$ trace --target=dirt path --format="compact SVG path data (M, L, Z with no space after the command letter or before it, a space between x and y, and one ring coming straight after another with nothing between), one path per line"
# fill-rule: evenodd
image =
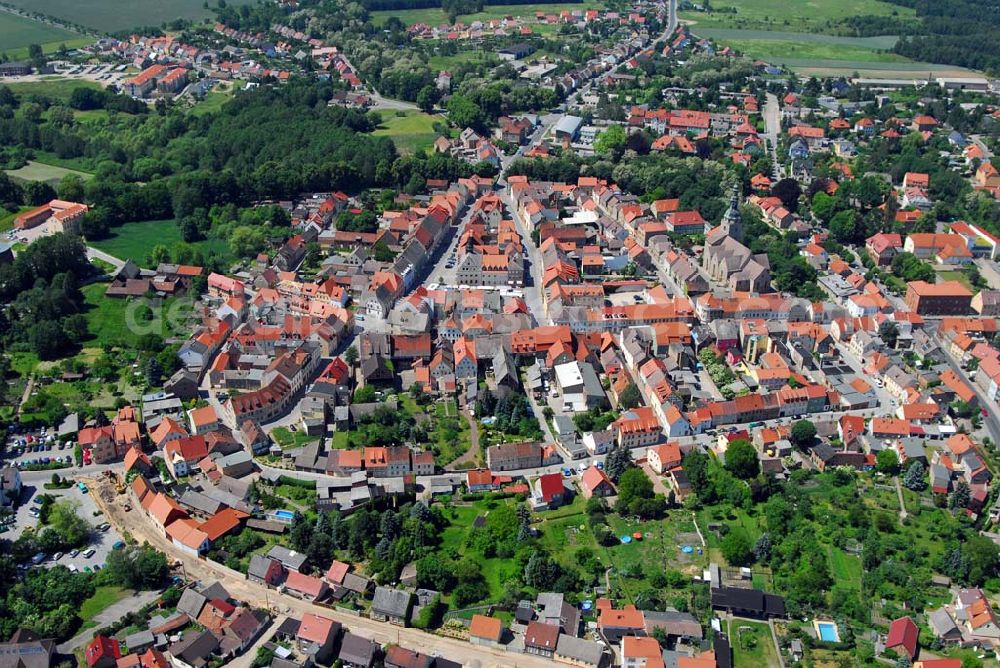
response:
M481 451L479 431L477 421L465 412L460 411L460 413L467 423L469 428L470 447L465 453L444 467L447 470L452 471L464 468L462 465L468 463L475 464L478 460Z
M20 401L18 405L18 415L20 416L23 410L23 406L28 400L31 395L33 389L34 383L34 378L32 375L28 380L26 387L23 393Z

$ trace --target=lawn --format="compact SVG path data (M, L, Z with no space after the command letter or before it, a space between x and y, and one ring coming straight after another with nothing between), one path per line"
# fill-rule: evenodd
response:
M766 623L749 621L742 619L727 620L728 634L733 652L733 664L736 668L767 667L780 665L770 633L769 627Z
M95 346L114 345L132 348L137 342L140 335L153 332L165 338L190 331L186 316L190 315L189 309L183 308L182 298L168 298L157 304L155 299L123 299L105 297L108 283L93 283L82 288L86 309L85 315Z
M860 561L856 556L850 555L838 548L831 546L829 551L830 557L830 569L835 582L844 585L848 585L853 589L860 590L861 577L862 571Z
M233 87L226 87L226 84L217 84L215 89L208 91L202 100L198 101L191 110L191 113L197 116L218 112L226 102L233 98Z
M53 16L105 32L116 32L144 26L157 26L176 19L201 19L213 16L204 0L131 0L125 3L118 0L92 0L82 3L77 0L10 0L10 4ZM230 0L230 4L249 4L249 0Z
M110 606L130 595L130 590L121 587L113 586L100 586L95 589L94 595L82 602L79 615L83 622L87 622Z
M949 270L937 272L942 281L958 281L968 289L973 292L977 291L972 285L965 271L957 270ZM2 230L2 226L0 226L0 230Z
M298 448L315 441L320 437L310 435L300 430L293 432L285 427L278 427L271 431L271 436L275 442L283 448Z
M70 79L53 76L54 77L45 77L36 81L15 81L4 84L17 96L24 97L34 95L68 101L73 91L77 88L89 88L97 90L104 87L99 83L84 79Z
M74 174L84 179L90 179L93 175L86 172L53 165L49 165L34 161L29 161L27 165L16 170L6 170L7 174L14 178L27 181L44 181L56 186L66 175Z
M588 2L586 3L563 3L512 5L492 5L477 13L459 16L459 21L467 25L475 21L482 21L507 17L518 16L528 19L533 25L535 13L540 11L547 14L558 13L563 10L574 10L603 9L606 5L601 2ZM439 8L418 9L389 11L376 11L371 13L372 22L379 26L392 16L399 18L405 25L420 23L436 26L448 22L448 14Z
M401 152L410 154L430 148L437 136L432 125L437 122L444 123L444 119L417 111L384 111L380 113L382 121L373 134L377 136L386 136L391 138Z
M896 16L899 20L916 21L914 10L877 0L843 0L839 2L819 2L815 0L787 0L777 4L770 0L718 0L711 5L715 11L711 13L692 11L680 12L680 19L695 23L694 32L700 34L699 30L703 28L732 28L795 31L814 33L829 31L837 22L850 17L862 15Z
M10 59L27 58L28 46L32 44L40 44L45 52L54 52L63 44L70 48L89 44L95 40L63 28L41 22L2 11L0 15L0 44L7 55Z
M114 229L108 238L89 242L92 246L121 259L131 259L142 266L146 266L146 256L155 245L162 244L169 248L174 244L182 241L180 230L173 220L131 222ZM209 239L192 243L191 245L205 254L214 252L225 258L230 258L230 251L225 241L218 239Z

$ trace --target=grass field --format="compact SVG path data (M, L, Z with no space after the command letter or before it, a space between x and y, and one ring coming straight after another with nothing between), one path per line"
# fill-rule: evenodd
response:
M558 13L563 10L574 10L603 9L606 4L599 2L584 2L580 3L550 3L518 5L494 5L486 7L481 12L460 16L459 20L463 23L468 24L477 20L482 21L513 16L527 17L533 20L536 12L540 11L547 14ZM398 17L404 24L409 25L417 23L424 23L430 25L438 25L449 22L447 13L438 8L426 8L409 10L391 11L376 11L371 13L373 23L380 25L392 16Z
M452 55L435 55L430 57L428 63L432 70L438 71L443 70L451 70L462 64L469 63L475 63L498 64L499 60L494 53L481 50L465 50Z
M93 283L82 288L86 310L85 315L89 330L93 337L93 344L102 347L106 345L116 345L126 347L134 347L142 334L155 333L165 338L186 332L188 327L183 316L187 312L181 306L180 298L166 298L157 305L153 299L144 299L145 309L136 304L137 300L105 297L108 283ZM158 320L143 319L143 313ZM155 312L151 311L155 306Z
M144 26L159 26L164 23L180 18L191 19L201 19L212 16L211 11L205 8L203 0L130 0L124 3L117 0L92 0L82 3L77 0L10 0L10 4L53 16L101 31L112 32ZM249 4L249 0L230 0L230 4Z
M20 97L35 95L68 101L74 89L81 88L101 89L102 87L99 83L85 79L68 79L54 76L43 78L37 81L15 81L4 84L16 95Z
M786 0L778 4L770 0L718 0L712 3L713 12L680 12L680 19L694 23L696 34L702 28L733 28L790 31L815 33L829 31L830 24L852 16L864 15L895 16L902 20L916 20L914 10L875 0L843 0L839 2L822 2L818 0ZM731 8L735 8L735 13L723 11Z
M85 622L89 621L98 614L113 604L129 595L130 591L122 587L112 586L102 586L96 588L94 595L84 601L81 605L79 612L81 619Z
M216 112L220 110L225 103L232 99L234 89L230 88L223 89L218 86L213 90L208 92L202 100L198 101L191 110L192 114L198 116Z
M839 548L830 547L830 568L835 582L849 587L859 591L862 572L860 561L857 557L848 554Z
M182 240L180 229L172 220L161 220L129 223L114 229L108 238L90 242L93 246L123 260L130 259L141 265L146 266L145 257L155 245L162 244L169 247ZM226 241L215 239L210 239L190 244L204 253L214 251L226 257L230 256Z
M0 15L0 51L6 53L9 58L14 59L23 58L27 56L29 44L40 44L45 52L56 51L63 43L69 48L86 45L95 40L62 28L19 16L3 11Z
M433 128L434 122L445 122L442 118L417 111L394 112L390 111L381 111L382 122L373 134L377 136L386 136L392 139L401 153L411 153L430 148L437 136Z
M12 177L23 180L38 181L46 181L53 185L57 185L64 177L71 174L75 174L84 179L92 178L92 174L80 171L52 165L45 164L37 161L29 161L27 165L17 170L6 170L7 174Z
M910 62L903 57L888 51L881 51L868 47L847 43L826 43L805 39L779 39L724 39L720 41L752 57L763 59L776 64L784 64L790 59L805 61L818 61L827 60L831 61L846 60L863 63ZM803 38L818 37L803 34Z
M768 668L780 665L770 633L770 629L766 623L749 621L742 619L732 619L727 621L728 633L733 652L733 665L737 668Z

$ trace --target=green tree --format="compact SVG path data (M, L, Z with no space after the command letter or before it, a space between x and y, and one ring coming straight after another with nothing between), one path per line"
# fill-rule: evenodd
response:
M478 131L484 129L486 124L486 117L480 106L466 96L459 94L455 94L450 99L447 106L449 120L455 125L461 128L469 127Z
M816 218L825 223L829 222L834 213L836 205L836 200L832 197L823 192L817 192L812 199L811 211Z
M608 455L605 460L605 472L612 481L618 481L619 477L631 466L631 452L626 448L617 445Z
M89 535L91 527L79 514L80 502L72 499L64 499L53 503L48 516L48 526L58 534L66 547L78 547L85 544Z
M811 422L807 420L798 420L792 427L790 434L790 441L797 447L803 450L807 449L813 445L817 433L815 425Z
M909 489L918 492L923 490L926 486L924 479L924 467L921 462L916 460L911 463L907 469L903 479L903 485Z
M828 227L830 232L834 239L841 243L851 243L857 240L859 235L859 231L856 221L856 213L852 210L846 210L835 214L829 222Z
M125 548L111 551L107 557L106 570L109 581L120 586L140 590L146 590L159 588L167 574L167 563L165 555L150 546L126 546Z
M756 476L760 470L760 464L756 450L748 440L738 439L729 444L725 454L725 467L739 479L748 480Z
M625 145L627 138L624 128L620 125L612 125L599 133L595 139L593 144L595 152L601 155L611 155L616 154L622 150Z
M876 470L885 475L895 475L898 471L899 463L899 459L895 450L891 448L885 448L876 454Z
M637 467L631 466L622 473L618 481L618 496L616 504L616 508L628 509L633 501L639 499L648 499L654 496L653 484L643 470Z
M731 530L723 539L720 546L721 552L723 556L730 565L735 566L746 566L753 562L753 550L749 540L743 532L738 530Z
M626 410L638 407L641 403L642 398L639 390L634 382L630 382L628 386L621 393L618 399L619 409Z

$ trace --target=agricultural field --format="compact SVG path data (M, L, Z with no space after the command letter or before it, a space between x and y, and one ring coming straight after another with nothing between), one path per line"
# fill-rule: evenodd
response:
M29 161L27 165L15 170L6 170L7 174L14 178L27 181L44 181L56 186L65 176L74 174L86 180L92 177L92 174L81 171L53 165L46 164L36 161Z
M418 111L381 111L382 122L372 135L390 137L401 153L413 153L430 148L437 136L432 126L437 122L445 123L444 119Z
M72 48L89 44L95 40L66 29L2 11L0 15L0 52L5 53L9 59L18 59L27 57L29 44L39 44L45 52L55 52L62 45ZM29 8L36 3L28 3Z
M516 5L493 5L485 7L483 11L474 14L460 15L459 20L463 23L468 24L474 21L483 21L511 16L518 16L533 19L536 12L543 12L547 14L558 13L563 10L574 10L603 9L606 5L601 2L587 2L585 3L551 3ZM392 11L377 11L371 13L372 22L376 25L381 25L392 16L399 18L405 25L411 25L417 23L424 23L430 25L438 25L449 22L447 13L438 8L419 9Z
M170 248L174 244L182 241L181 232L173 220L132 222L113 229L108 238L90 242L92 246L121 259L131 259L142 266L146 265L146 256L155 245L161 244ZM225 257L229 257L229 249L225 241L217 239L209 239L192 243L192 247L205 253L215 252Z
M861 15L892 16L905 21L916 21L914 9L902 7L877 0L844 0L840 2L819 2L815 0L790 0L777 4L769 0L719 0L712 3L713 12L681 11L680 20L694 24L694 31L699 34L702 28L727 28L793 32L830 33L837 23L848 18Z
M144 26L159 26L164 23L181 18L188 19L203 19L213 15L202 0L131 0L127 3L116 0L92 0L86 3L81 3L76 0L10 0L10 4L33 11L49 15L103 32L114 32ZM248 4L250 0L229 0L233 4Z

